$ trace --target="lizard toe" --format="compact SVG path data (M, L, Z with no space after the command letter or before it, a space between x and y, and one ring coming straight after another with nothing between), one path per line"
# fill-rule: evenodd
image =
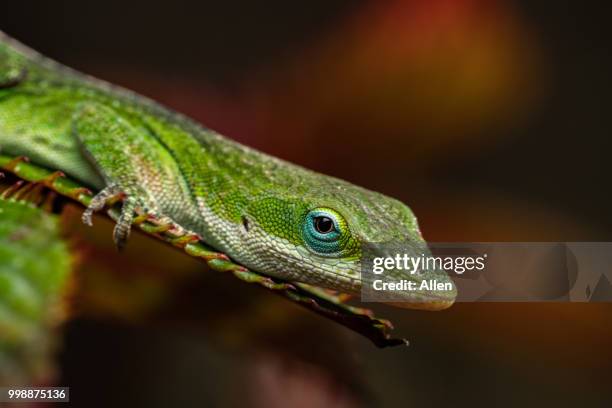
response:
M118 186L113 184L106 187L94 196L91 202L82 215L82 222L89 226L93 225L92 219L93 213L102 210L107 204L120 198L123 194Z
M113 238L116 246L120 251L125 247L130 233L132 224L134 220L135 211L139 201L136 198L128 196L124 201L122 206L121 213L118 219L113 232Z
M111 184L95 195L91 202L82 215L82 222L89 226L92 226L92 219L93 213L101 210L108 205L112 205L119 200L123 201L121 211L116 223L113 233L113 239L119 251L124 248L128 239L137 208L146 208L145 203L138 199L136 194L131 194L127 193L116 184Z

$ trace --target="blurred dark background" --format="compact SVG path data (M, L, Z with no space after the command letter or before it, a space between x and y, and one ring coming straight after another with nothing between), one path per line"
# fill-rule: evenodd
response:
M612 162L608 157L612 146L610 112L612 56L605 3L460 0L410 1L211 2L207 1L137 2L110 0L103 2L6 2L0 8L0 29L39 51L74 68L143 93L243 143L303 165L397 197L412 206L429 241L602 241L612 239L609 178ZM411 348L379 350L360 337L254 287L203 269L202 265L140 237L122 257L113 253L107 224L93 234L79 227L77 209L65 221L67 230L80 237L75 245L81 250L75 318L68 326L61 356L62 384L69 385L76 406L185 406L433 406L452 405L543 406L608 405L612 308L604 304L459 304L444 312L432 313L376 308L395 322L399 334L411 338Z

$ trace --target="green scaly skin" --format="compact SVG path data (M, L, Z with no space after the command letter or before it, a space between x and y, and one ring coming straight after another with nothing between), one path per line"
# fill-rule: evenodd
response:
M119 196L123 198L122 214L115 228L115 240L120 247L128 237L134 214L149 213L169 220L202 237L203 241L253 270L284 279L317 285L349 293L359 293L362 287L361 262L365 247L376 256L386 256L384 242L402 243L409 249L424 243L416 219L409 208L397 200L338 179L320 174L267 155L232 141L144 97L76 72L44 57L18 43L0 32L0 147L3 153L28 156L34 163L62 171L99 192L84 215L84 221L90 223L91 213L102 208L107 201ZM406 294L405 308L442 309L453 304L456 292L413 291ZM432 272L427 278L449 283L450 279L444 272ZM409 280L424 279L399 271L393 271L398 277Z

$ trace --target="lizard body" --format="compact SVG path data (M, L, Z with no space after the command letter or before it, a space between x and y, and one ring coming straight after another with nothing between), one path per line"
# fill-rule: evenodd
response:
M59 170L99 191L83 218L90 223L91 212L102 208L109 198L119 195L125 196L121 216L115 228L115 239L119 246L126 240L135 213L151 213L168 218L180 226L201 236L205 242L253 270L288 280L309 283L350 293L358 293L362 286L361 263L364 245L375 250L378 243L403 242L408 246L423 243L416 219L409 208L397 200L332 177L326 176L270 156L230 140L146 98L67 68L25 47L0 32L0 149L9 154L26 156L36 163ZM416 290L406 299L413 308L440 309L452 304L456 292L440 294ZM434 276L440 281L449 281L448 277L443 273ZM415 279L406 273L405 279Z

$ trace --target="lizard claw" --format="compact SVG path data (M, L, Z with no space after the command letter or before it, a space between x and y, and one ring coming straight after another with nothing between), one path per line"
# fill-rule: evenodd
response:
M89 226L93 226L92 217L94 212L102 210L106 205L110 201L115 198L122 193L118 186L113 184L106 187L94 196L89 205L84 212L82 216L82 222Z
M123 199L123 204L120 215L113 232L113 239L118 249L121 250L125 247L134 217L134 212L139 201L132 196L127 196L117 184L111 184L94 196L91 202L82 215L82 219L83 223L89 226L93 225L92 219L93 213L102 210L105 206L113 203L120 199Z
M135 211L139 201L135 198L130 196L125 199L122 207L121 214L115 226L113 233L113 238L116 246L120 251L124 248L130 233L132 224L133 223Z

